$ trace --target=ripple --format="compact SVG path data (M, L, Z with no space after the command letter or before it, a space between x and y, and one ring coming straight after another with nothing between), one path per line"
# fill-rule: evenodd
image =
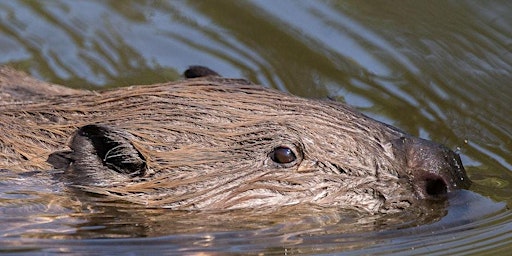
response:
M323 224L331 223L320 228L310 221L307 229L293 222L274 225L268 228L225 232L195 232L188 234L165 235L147 238L87 239L77 240L73 239L55 240L59 236L53 236L54 239L15 239L5 238L0 240L0 245L4 251L16 251L25 250L31 253L55 253L64 251L71 253L96 252L100 251L105 254L146 253L149 247L152 253L207 253L253 253L257 252L278 253L313 253L317 254L338 252L342 251L347 255L375 254L414 255L462 254L484 252L503 252L512 242L512 211L506 210L504 204L494 202L477 194L467 191L458 193L453 193L450 199L449 214L439 221L426 225L415 227L393 229L392 227L381 231L348 232L338 217L333 219L326 216L319 219ZM89 226L90 231L105 228ZM64 233L60 230L62 238Z

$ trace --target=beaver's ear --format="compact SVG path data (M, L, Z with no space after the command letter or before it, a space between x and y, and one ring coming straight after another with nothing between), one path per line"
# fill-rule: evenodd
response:
M188 79L190 78L207 77L211 76L220 77L220 75L216 72L206 67L202 66L190 66L184 73L184 77Z
M49 156L48 162L58 169L63 168L67 169L79 178L81 177L91 182L100 183L112 181L112 177L108 175L116 174L117 179L121 175L127 178L140 177L145 176L147 168L146 160L142 154L134 147L130 140L133 136L123 130L104 125L93 124L80 127L73 137L70 144L71 151L66 151L56 152Z

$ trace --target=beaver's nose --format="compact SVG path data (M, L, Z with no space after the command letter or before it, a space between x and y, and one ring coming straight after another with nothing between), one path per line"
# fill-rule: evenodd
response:
M400 156L405 160L407 176L410 177L417 194L421 198L434 199L445 195L446 193L455 189L465 189L469 187L471 183L465 171L458 154L444 146L430 141L412 137L403 137L392 142L395 155Z

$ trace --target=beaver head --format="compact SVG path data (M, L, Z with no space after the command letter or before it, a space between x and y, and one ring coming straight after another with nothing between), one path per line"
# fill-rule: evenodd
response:
M177 209L224 209L286 205L308 203L352 209L373 213L398 211L427 199L443 198L452 189L469 187L469 182L458 155L444 146L411 136L395 128L372 119L340 103L302 98L250 84L243 80L218 78L214 72L210 78L191 79L174 84L165 84L121 89L70 99L58 106L59 115L69 115L66 120L81 120L83 125L74 131L68 150L53 153L48 160L57 168L64 168L66 175L71 182L89 191L120 198L154 207L167 207ZM80 111L76 111L79 100Z

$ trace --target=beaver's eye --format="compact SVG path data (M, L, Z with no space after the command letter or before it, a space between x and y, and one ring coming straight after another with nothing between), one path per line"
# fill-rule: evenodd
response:
M280 147L273 148L275 149L270 153L270 157L273 161L277 163L284 164L290 163L296 160L297 158L293 151L290 148L281 146Z

